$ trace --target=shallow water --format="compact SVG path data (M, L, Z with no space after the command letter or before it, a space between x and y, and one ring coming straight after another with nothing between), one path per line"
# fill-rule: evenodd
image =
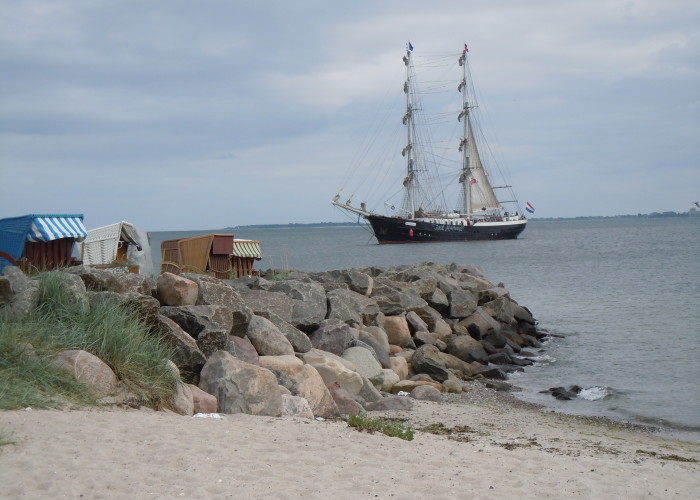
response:
M634 218L552 221L531 221L519 239L507 241L410 245L377 245L365 227L279 228L233 230L238 238L261 240L264 258L257 268L288 268L308 271L403 264L427 261L478 265L490 280L504 283L514 299L531 310L539 322L540 327L567 337L550 341L538 365L511 377L512 382L524 389L518 396L566 413L608 416L634 422L660 425L687 439L700 441L700 304L700 217L656 219ZM586 389L576 400L560 401L538 391L576 384ZM158 249L162 240L194 233L150 233L152 249ZM155 255L155 270L160 261Z

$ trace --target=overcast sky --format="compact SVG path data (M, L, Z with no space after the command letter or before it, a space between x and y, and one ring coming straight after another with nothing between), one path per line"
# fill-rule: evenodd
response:
M0 218L35 213L84 213L88 229L127 219L146 230L203 229L252 224L348 220L331 204L390 80L404 68L400 58L409 39L417 53L459 51L465 41L470 47L471 70L489 110L503 162L522 202L531 201L540 217L629 214L688 210L700 197L700 3L696 0L622 0L370 1L186 1L0 0Z

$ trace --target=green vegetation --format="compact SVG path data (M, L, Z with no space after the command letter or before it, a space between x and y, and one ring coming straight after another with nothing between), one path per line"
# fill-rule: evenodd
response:
M111 301L97 301L88 308L77 303L62 278L62 273L53 271L39 274L40 298L39 305L26 320L18 321L0 318L0 409L17 409L25 407L57 408L69 405L85 406L97 403L95 395L85 386L76 381L69 373L53 364L52 360L59 351L70 349L85 350L97 356L109 365L127 390L144 404L156 408L166 407L176 387L177 377L167 366L167 361L171 356L170 350L151 334L148 326L131 310Z
M371 419L366 414L362 413L348 416L348 425L362 431L371 433L378 431L391 437L397 437L409 441L413 440L414 432L411 427L405 427L403 422L399 421L380 418Z
M11 434L8 433L2 430L0 430L0 447L13 444L12 445L16 444L16 443L12 438Z

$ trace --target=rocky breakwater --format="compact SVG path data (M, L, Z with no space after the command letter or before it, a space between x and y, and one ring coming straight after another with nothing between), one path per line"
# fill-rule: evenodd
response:
M489 281L475 266L423 263L406 266L342 270L317 273L289 272L282 275L269 271L261 277L225 281L198 274L162 274L157 279L79 267L63 271L75 300L88 306L98 300L113 300L132 305L149 324L153 333L173 347L172 361L188 384L181 383L171 405L179 413L209 412L240 413L275 416L330 417L364 411L411 408L413 398L439 400L443 392L461 392L465 379L507 379L507 373L527 365L547 333L538 330L531 312L513 300L505 286ZM15 268L7 268L0 282L0 307L10 314L23 315L36 306L38 285ZM116 377L103 375L108 366L101 366L99 374L86 377L87 369L81 363L100 364L88 353L71 353L69 367L86 382L111 380L99 390L115 393Z

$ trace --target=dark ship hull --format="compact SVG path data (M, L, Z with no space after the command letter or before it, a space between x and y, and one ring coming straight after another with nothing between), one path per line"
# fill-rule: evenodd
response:
M379 244L417 243L436 242L455 242L489 240L516 239L525 228L527 221L523 218L499 221L478 221L470 226L461 219L432 221L405 219L371 214L366 216L374 232Z

